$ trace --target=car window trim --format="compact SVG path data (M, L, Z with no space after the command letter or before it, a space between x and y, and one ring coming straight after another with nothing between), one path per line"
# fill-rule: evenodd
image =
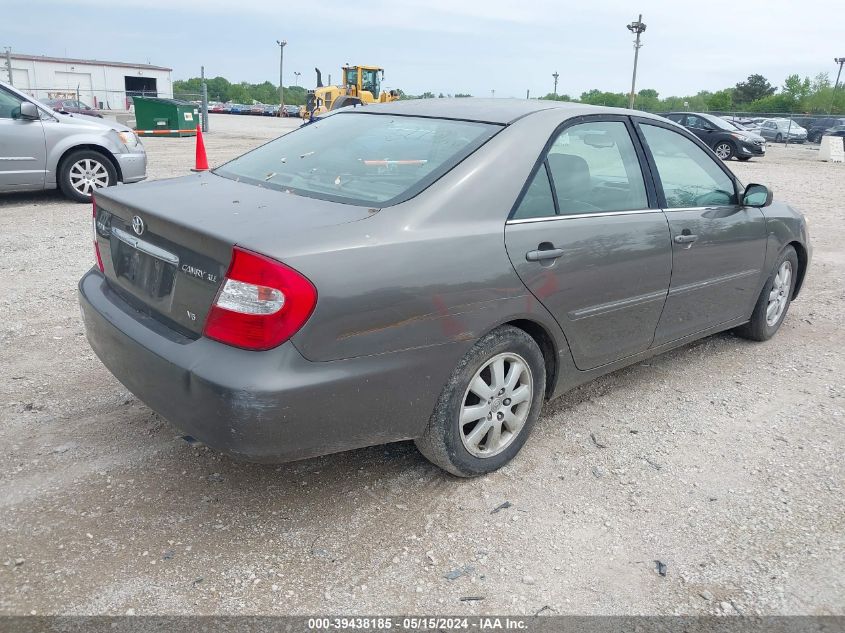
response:
M640 116L632 116L632 121L637 134L646 152L646 157L658 196L658 206L665 211L698 209L731 208L741 208L740 195L740 184L737 178L703 141L683 127L680 129L667 120L667 122ZM665 194L656 163L641 128L642 124L663 128L681 135L700 147L717 165L729 179L733 183L735 196L737 200L737 204L721 205L715 205L700 207L669 208L665 198Z
M648 209L659 209L659 200L650 171L650 167L645 161L647 157L631 119L629 115L603 114L582 115L566 119L557 126L550 135L538 157L506 219L506 223L516 223L520 221L514 217L536 175L539 170L540 165L545 165L546 173L552 192L555 208L555 215L536 218L525 218L525 220L535 220L554 219L559 217L592 216L625 213L629 210L601 212L596 212L585 214L572 214L564 216L560 214L556 190L547 161L549 151L556 140L565 130L579 124L593 122L622 122L628 132L637 157L643 182L647 197Z
M656 208L649 208L645 209L595 212L572 214L560 214L553 216L545 216L526 218L511 218L506 221L506 225L511 225L555 221L581 219L600 217L623 216L630 215L658 214L664 212L660 209Z

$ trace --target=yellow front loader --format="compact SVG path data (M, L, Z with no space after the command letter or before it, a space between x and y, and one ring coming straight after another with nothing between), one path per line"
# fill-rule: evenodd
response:
M387 91L381 91L381 82L384 77L384 71L381 67L369 66L353 66L347 65L342 68L342 83L338 85L323 86L320 70L315 68L317 76L317 88L308 91L306 101L300 113L303 118L309 118L344 107L356 105L391 102L399 99L399 92L395 90Z

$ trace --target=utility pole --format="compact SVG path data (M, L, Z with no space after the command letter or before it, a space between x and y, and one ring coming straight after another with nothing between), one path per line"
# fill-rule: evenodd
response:
M554 79L554 96L557 97L558 81L559 77L559 73L556 71L551 75Z
M209 130L208 117L208 96L207 85L204 72L204 66L201 66L201 110L202 108L201 118L202 132L206 134Z
M300 72L294 71L295 79L295 84L298 88L298 84L299 78L301 74Z
M530 99L530 89L527 89L526 92L526 99Z
M637 21L633 22L627 26L628 30L636 35L634 46L635 50L631 91L629 97L628 109L633 109L636 92L635 93L638 59L638 53L641 46L640 39L641 34L646 30L646 26L642 21L642 14L640 14Z
M283 52L287 42L286 40L277 40L277 44L279 45L280 49L280 71L279 69L280 77L279 93L280 97L280 107L284 109L284 99L283 76Z
M839 70L837 74L837 77L833 92L831 104L827 114L831 114L834 106L836 94L839 84L840 78L842 73L843 65L845 65L845 57L839 57L834 59L835 63L839 64ZM10 70L10 77L11 75L11 68Z
M5 47L6 67L8 75L8 81L9 85L13 85L13 80L11 62L11 47Z
M495 89L491 89L491 98L495 98Z

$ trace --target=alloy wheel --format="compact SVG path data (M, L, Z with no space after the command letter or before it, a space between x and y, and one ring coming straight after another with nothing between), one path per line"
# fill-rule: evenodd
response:
M89 158L85 158L78 161L71 166L69 172L69 177L72 188L81 194L87 196L92 194L93 190L109 186L109 173L105 166L100 162L94 159Z
M792 265L790 261L784 261L781 265L776 275L769 295L766 313L766 321L768 326L774 326L782 317L789 299L789 293L791 289Z
M732 154L732 148L728 143L724 142L716 145L715 148L715 152L720 159L725 160L729 159Z
M521 356L506 351L491 358L476 372L465 393L460 413L459 428L463 445L470 454L479 458L488 458L500 453L508 447L519 434L527 420L533 398L533 380L529 364Z

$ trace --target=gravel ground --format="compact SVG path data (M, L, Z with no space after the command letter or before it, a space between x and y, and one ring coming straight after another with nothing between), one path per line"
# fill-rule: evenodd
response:
M776 338L761 345L723 333L600 379L548 404L528 445L511 465L492 475L471 481L454 479L425 462L410 443L387 445L280 466L243 464L182 440L178 431L135 399L102 367L85 342L76 301L76 282L92 262L89 206L69 203L55 193L4 196L0 205L0 463L0 614L135 614L481 613L545 614L845 614L843 472L845 394L842 314L845 310L845 256L839 239L845 232L845 165L819 163L814 149L773 147L764 159L730 165L745 180L765 183L808 215L816 256L805 288ZM213 115L206 141L211 163L219 163L292 127L291 121ZM193 161L194 139L147 139L151 179L185 174Z

